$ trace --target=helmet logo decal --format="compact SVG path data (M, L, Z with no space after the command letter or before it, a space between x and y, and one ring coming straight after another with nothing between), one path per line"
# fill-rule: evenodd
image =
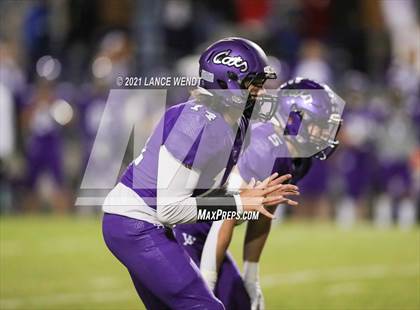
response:
M222 64L230 67L234 67L238 68L242 72L246 72L248 69L248 62L244 60L243 60L241 56L229 56L231 52L231 50L226 50L216 54L213 58L213 63L218 64Z

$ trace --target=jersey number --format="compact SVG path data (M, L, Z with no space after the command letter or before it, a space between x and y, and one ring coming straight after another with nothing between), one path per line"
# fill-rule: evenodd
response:
M274 146L278 146L283 143L282 142L279 136L275 133L271 135L268 138L270 141Z
M211 112L206 110L205 113L206 118L210 121L212 121L216 118L216 114L215 114ZM203 105L197 104L190 108L190 109L195 111L199 111L200 108L204 106Z

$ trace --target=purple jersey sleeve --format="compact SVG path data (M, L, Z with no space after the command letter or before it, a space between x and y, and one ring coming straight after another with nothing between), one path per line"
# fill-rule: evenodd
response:
M231 137L226 141L226 132L230 130L228 126L220 114L210 111L207 107L191 102L175 109L181 110L176 113L168 113L165 117L165 127L163 133L163 143L170 153L188 167L201 169L215 156L225 148L229 148Z
M275 172L282 174L290 173L292 170L292 161L289 155L287 147L285 143L276 133L272 123L259 123L253 125L251 129L251 139L250 144L239 159L238 163L238 167L241 177L247 182L249 182L253 176L257 180L263 180Z

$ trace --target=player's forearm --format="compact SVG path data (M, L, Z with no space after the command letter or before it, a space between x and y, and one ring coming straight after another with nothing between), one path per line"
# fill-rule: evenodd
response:
M259 260L270 230L271 220L265 217L261 217L258 221L249 221L247 227L244 249L243 277L243 281L246 289L251 300L252 309L264 309L264 300L260 284L259 275Z
M249 221L247 225L244 248L243 251L243 260L251 262L258 262L264 247L270 231L271 225L271 219L265 217L261 217L255 221ZM274 212L275 208L272 208L273 212Z
M217 270L219 270L225 256L227 250L229 246L232 239L235 224L236 220L225 220L221 226L218 236L217 242L216 255Z
M200 263L200 269L203 276L206 282L212 290L213 290L217 281L218 270L219 270L225 256L226 251L230 243L233 232L235 221L233 220L226 220L224 221L218 221L213 223L207 236L206 241L204 245Z
M202 274L204 279L212 291L213 290L217 281L218 268L217 263L217 254L218 240L219 232L221 228L223 221L217 221L212 224L210 229L207 235L205 243L203 247L200 264L200 270Z
M157 216L159 221L166 226L172 226L177 224L192 223L202 220L211 221L218 221L224 218L226 213L231 212L241 213L243 211L241 202L237 195L230 195L232 196L214 197L191 197L178 201L173 201L171 198L165 199L160 198L157 207Z
M159 222L166 226L172 226L178 224L192 223L196 222L197 216L197 210L195 198L191 197L180 201L171 202L167 200L165 201L160 200L158 204L156 209Z

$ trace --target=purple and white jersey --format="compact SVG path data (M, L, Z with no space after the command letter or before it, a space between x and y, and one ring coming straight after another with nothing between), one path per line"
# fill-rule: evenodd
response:
M280 175L284 174L291 173L293 169L293 163L288 150L286 143L276 132L273 124L268 122L269 123L256 123L251 126L251 142L241 156L237 164L242 179L249 182L253 176L257 180L262 181L273 173L277 171Z
M158 181L165 183L166 171L174 168L167 166L167 161L162 154L163 149L190 170L199 174L198 181L189 191L189 195L196 196L204 193L210 189L219 187L225 183L232 168L236 163L241 149L244 134L242 121L236 140L234 131L225 121L222 115L213 111L209 107L192 100L174 106L168 109L149 138L139 157L130 164L122 176L120 182L135 192L145 203L150 208L156 210L158 191Z

